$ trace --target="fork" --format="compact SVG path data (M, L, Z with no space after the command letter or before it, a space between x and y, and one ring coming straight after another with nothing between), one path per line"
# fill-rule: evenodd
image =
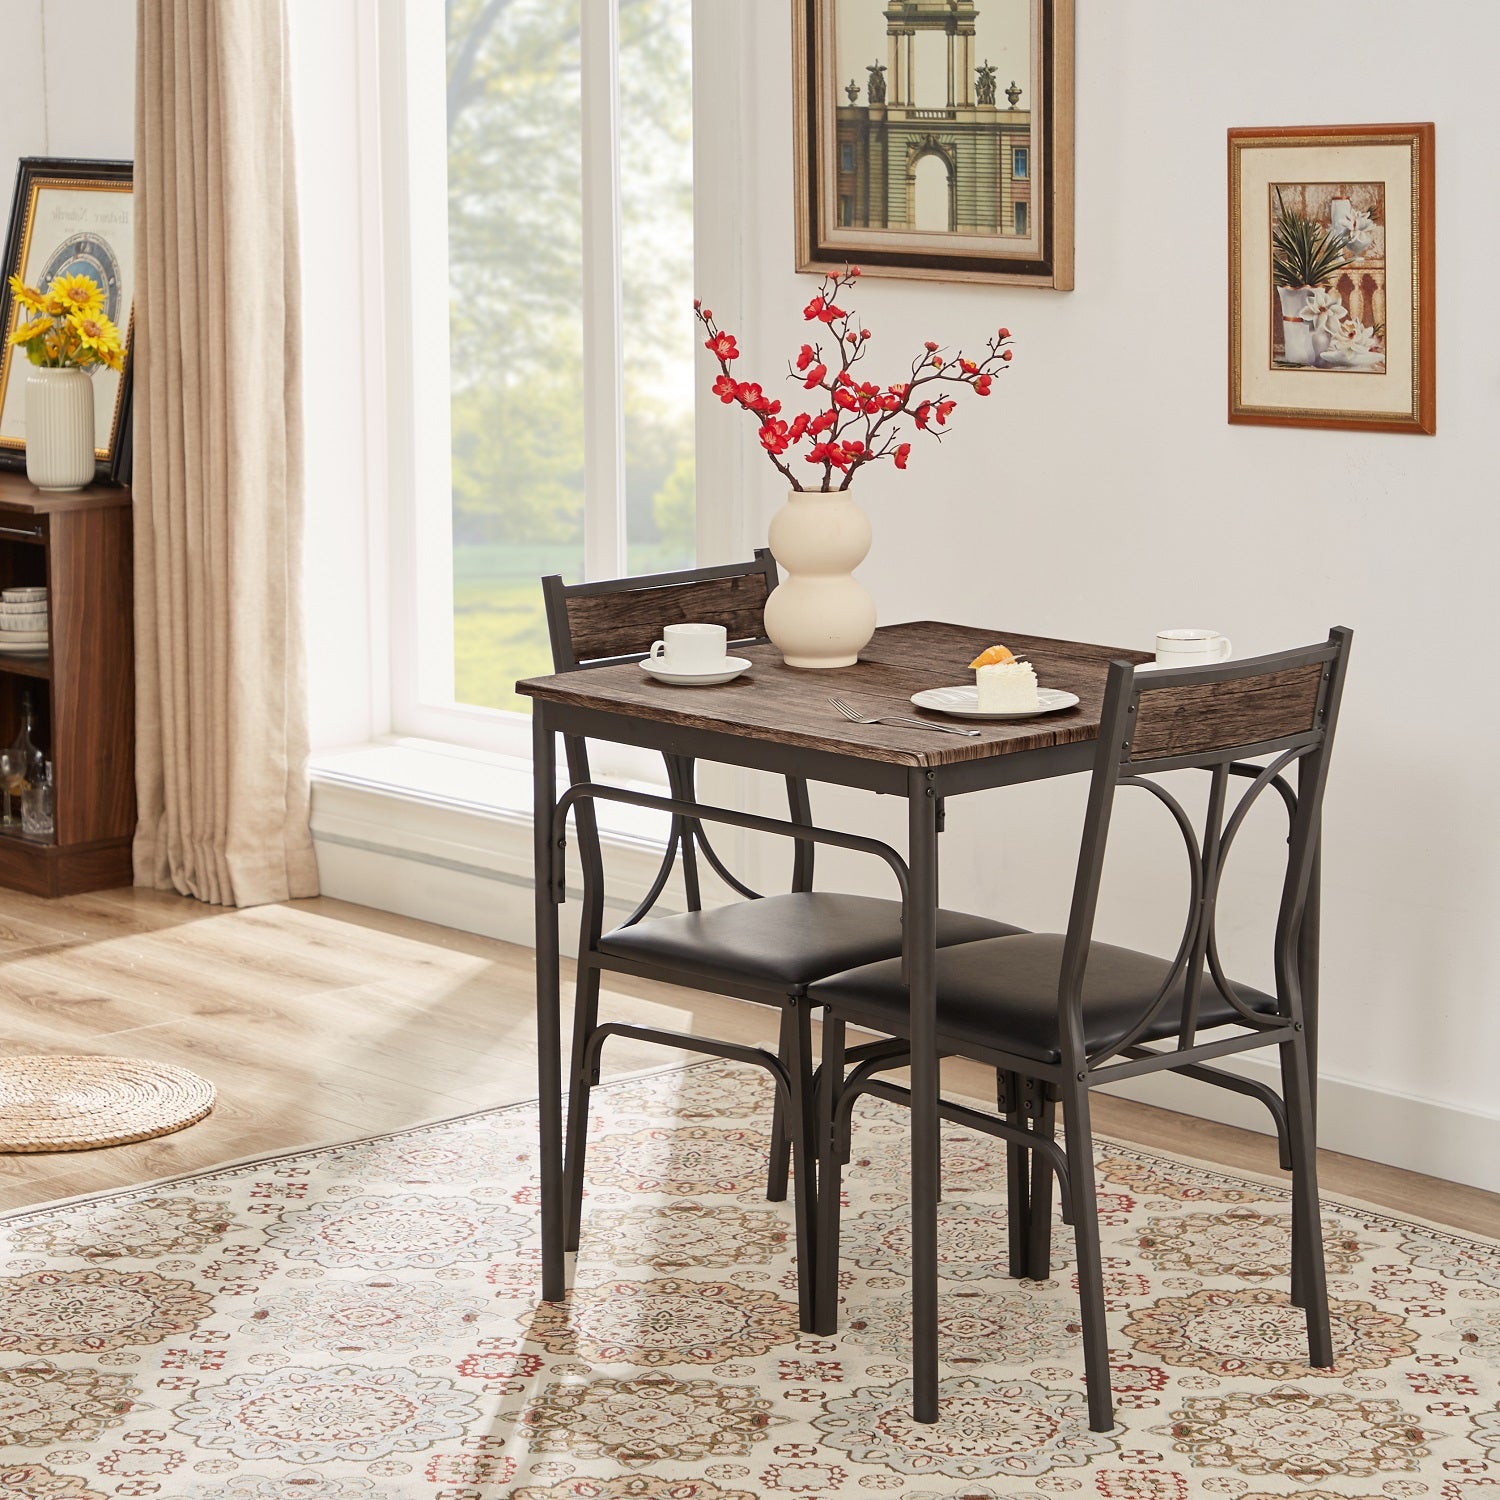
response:
M888 724L909 726L972 738L981 736L980 730L942 724L907 716L895 715L872 716L861 713L845 702L835 697L830 697L828 701L838 712L851 722L868 725L879 724Z

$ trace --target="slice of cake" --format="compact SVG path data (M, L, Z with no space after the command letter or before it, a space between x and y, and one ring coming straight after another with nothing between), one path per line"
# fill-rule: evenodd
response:
M1032 711L1040 708L1036 672L1028 661L1011 661L976 668L978 694L978 708L983 712L1003 713Z

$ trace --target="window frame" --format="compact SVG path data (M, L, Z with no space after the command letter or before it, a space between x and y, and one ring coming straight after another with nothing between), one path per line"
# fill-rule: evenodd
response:
M446 160L446 41L431 8L378 0L370 84L378 140L385 369L375 419L383 430L389 539L375 586L388 603L390 730L530 760L530 722L525 714L453 702L453 543L449 348L447 319L415 317L430 291L433 267L447 268L447 175L423 164ZM582 156L585 479L584 557L586 579L622 576L626 571L619 163L619 32L617 3L580 3ZM743 305L744 259L732 227L739 219L738 125L745 107L744 83L732 69L729 88L716 61L727 47L744 49L749 23L739 12L692 0L695 285L708 265L719 307L736 314ZM715 495L713 514L697 511L697 561L726 561L744 551L744 471L741 465L710 464L704 401L694 403L698 493ZM659 775L659 760L620 748L601 769L632 776Z

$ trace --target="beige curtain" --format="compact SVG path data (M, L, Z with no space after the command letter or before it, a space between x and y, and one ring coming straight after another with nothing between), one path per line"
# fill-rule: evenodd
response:
M139 820L134 849L136 883L238 907L317 893L317 873L308 824L307 735L300 583L303 501L298 257L284 5L278 0L138 0L135 187L137 272L134 363L135 601Z

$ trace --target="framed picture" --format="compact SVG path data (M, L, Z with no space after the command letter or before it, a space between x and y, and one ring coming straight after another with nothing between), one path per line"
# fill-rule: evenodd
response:
M866 275L1020 284L1063 290L1073 287L1073 0L793 0L795 125L796 269L817 274L855 262Z
M1422 433L1435 433L1434 126L1419 124L1229 130L1230 422Z
M128 482L131 348L133 330L134 252L132 162L22 157L20 160L0 276L0 467L25 468L25 353L7 342L18 323L19 307L8 286L9 277L16 274L28 285L43 289L58 275L84 274L103 289L106 316L122 331L126 355L123 371L117 373L98 365L89 369L94 388L97 478L119 482Z

